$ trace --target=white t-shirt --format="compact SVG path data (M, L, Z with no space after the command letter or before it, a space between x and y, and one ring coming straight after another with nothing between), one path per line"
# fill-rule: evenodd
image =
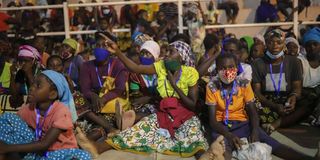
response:
M302 63L303 69L303 87L313 88L319 85L320 85L320 66L316 68L312 68L309 63L307 59L303 56L298 56L298 57Z

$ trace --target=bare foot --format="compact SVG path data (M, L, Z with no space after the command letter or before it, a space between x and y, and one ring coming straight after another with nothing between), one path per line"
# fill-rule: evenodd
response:
M83 149L87 151L91 154L93 158L95 158L99 156L97 149L90 141L82 131L79 127L76 127L76 138L79 146Z
M136 115L134 111L133 110L129 110L129 111L123 113L122 118L122 130L124 130L132 126L133 126L133 125L135 121Z
M201 156L199 160L225 160L224 155L225 149L225 145L224 138L223 136L219 136L211 145L207 152L206 152Z

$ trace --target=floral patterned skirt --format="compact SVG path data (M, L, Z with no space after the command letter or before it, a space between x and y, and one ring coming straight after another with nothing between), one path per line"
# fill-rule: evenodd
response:
M159 128L159 126L156 113L144 118L132 127L125 130L113 137L106 140L106 142L114 148L118 150L126 151L136 153L145 154L149 154L154 152L158 152L163 154L180 156L181 157L191 157L199 151L207 150L208 145L206 140L201 129L200 120L195 116L188 120L183 123L179 128L175 130L175 134L174 138L169 137L164 135Z
M263 106L259 101L257 97L255 102L257 109L259 115L260 123L264 124L265 123L271 123L280 118L279 114L272 110L271 109L271 108L267 106ZM278 97L274 95L265 95L266 98L273 101L273 102L277 103L282 104L284 105L287 99L287 97L285 96Z

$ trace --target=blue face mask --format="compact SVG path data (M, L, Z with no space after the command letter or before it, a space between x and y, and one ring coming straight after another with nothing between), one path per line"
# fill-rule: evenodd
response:
M110 53L106 50L102 48L95 48L94 51L94 55L96 59L97 62L100 62L105 60L109 57Z
M153 59L155 58L148 58L141 56L140 55L140 60L141 64L145 65L149 65L153 64L155 60Z

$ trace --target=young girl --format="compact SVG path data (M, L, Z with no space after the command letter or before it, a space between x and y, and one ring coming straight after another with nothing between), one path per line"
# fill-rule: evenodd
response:
M15 153L19 153L20 158L27 159L76 159L87 160L91 159L90 154L78 148L77 142L73 132L72 116L69 108L70 104L73 100L67 83L63 75L51 70L47 70L38 75L30 87L28 97L28 104L23 105L17 114L7 113L0 116L0 159L13 159L6 157Z
M238 64L237 59L233 54L226 53L219 56L216 61L217 65L218 76L211 79L207 86L206 103L209 107L209 111L210 117L209 121L213 131L212 135L214 139L221 135L225 136L225 144L226 148L225 157L227 160L232 158L231 154L233 150L240 149L242 144L240 138L249 138L250 142L260 141L269 145L272 147L272 153L281 158L286 159L295 160L303 159L305 160L314 158L298 152L288 147L281 144L266 134L259 126L259 122L255 107L254 96L250 83L246 80L239 78L236 79L237 75L237 68Z

